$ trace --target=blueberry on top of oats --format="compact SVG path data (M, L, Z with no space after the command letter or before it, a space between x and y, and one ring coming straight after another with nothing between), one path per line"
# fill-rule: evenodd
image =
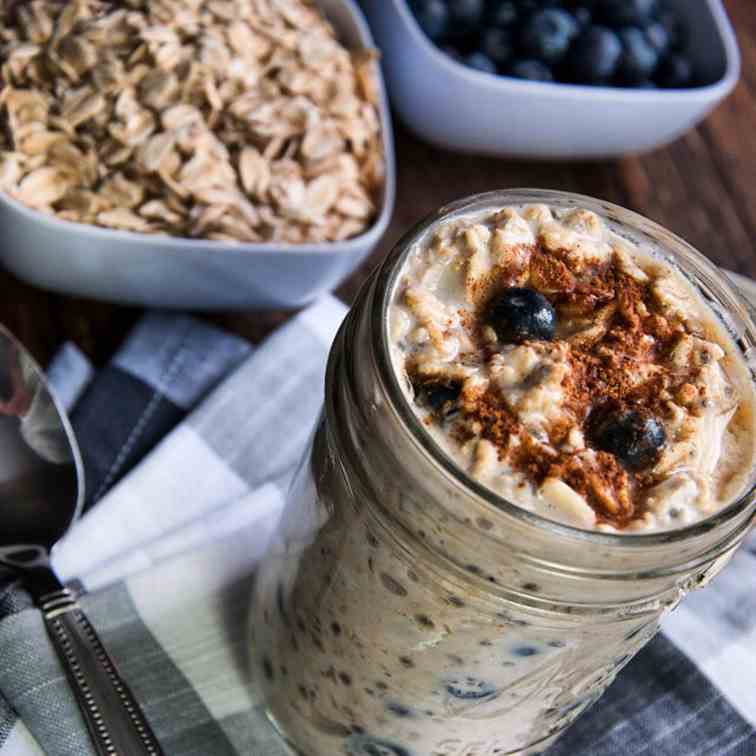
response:
M444 415L448 415L453 412L460 395L461 388L459 385L431 384L419 384L415 386L415 400L418 404L426 406L436 412Z
M662 424L656 419L634 410L627 410L618 412L607 413L598 418L591 424L590 439L597 448L615 455L621 463L630 469L638 471L651 466L658 460L660 453L666 442L666 433Z
M557 317L554 308L542 294L530 288L510 287L497 296L490 306L487 319L502 342L518 343L530 340L551 340L554 336Z
M441 410L456 402L459 396L460 390L460 386L433 386L428 392L428 402L435 410Z

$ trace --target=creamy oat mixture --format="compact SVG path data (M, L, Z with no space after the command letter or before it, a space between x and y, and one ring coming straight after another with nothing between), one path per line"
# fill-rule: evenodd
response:
M436 441L468 474L520 507L578 527L608 531L646 532L684 526L711 515L737 496L752 468L754 456L753 384L725 328L680 273L648 247L622 236L595 213L581 209L558 210L535 204L451 221L440 226L407 260L392 308L390 326L393 359L414 409Z

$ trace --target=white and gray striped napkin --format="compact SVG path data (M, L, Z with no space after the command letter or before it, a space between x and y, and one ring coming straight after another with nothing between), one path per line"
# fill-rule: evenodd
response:
M253 351L245 343L191 319L165 315L146 315L112 363L80 391L91 370L70 346L50 373L68 399L94 489L88 499L89 510L55 555L55 565L65 579L78 581L88 592L81 601L141 704L168 756L285 756L264 718L248 663L247 621L252 571L277 520L289 476L304 447L321 405L326 354L346 308L330 296L300 314ZM755 756L756 745L756 540L752 539L710 588L689 598L666 622L665 630L623 672L601 701L548 752L553 756ZM40 619L17 584L6 578L0 585L0 756L93 756L86 731Z

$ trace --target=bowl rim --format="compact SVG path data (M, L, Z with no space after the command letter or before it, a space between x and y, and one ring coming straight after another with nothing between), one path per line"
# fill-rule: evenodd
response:
M520 94L545 95L560 94L583 100L600 100L604 102L630 101L655 104L661 102L679 102L722 99L734 89L740 77L742 62L736 35L725 9L723 0L705 0L712 14L714 24L724 48L725 58L725 69L721 78L711 84L683 89L636 89L632 88L531 81L476 70L457 61L439 49L422 30L409 7L408 0L388 0L394 7L399 17L417 45L440 67L475 86L487 85L489 89L505 90L511 87Z
M392 217L396 198L396 161L393 128L386 85L382 69L377 66L379 97L377 108L381 126L385 174L379 212L370 226L358 235L342 241L295 244L290 242L240 242L176 236L168 236L116 229L71 221L29 207L0 189L0 201L12 211L24 217L25 222L48 226L50 231L68 234L76 234L95 240L114 241L160 248L161 252L185 255L189 252L249 255L305 253L309 256L318 255L359 253L367 246L374 246L384 234ZM365 17L355 0L335 0L347 10L356 26L362 50L376 50L376 45Z

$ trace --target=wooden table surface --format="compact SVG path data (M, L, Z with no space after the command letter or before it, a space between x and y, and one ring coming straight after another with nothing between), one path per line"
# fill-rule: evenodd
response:
M568 190L603 198L638 211L680 234L718 264L756 278L756 139L752 138L756 120L756 18L752 0L727 0L727 7L737 31L743 57L743 77L735 93L698 128L671 145L647 155L606 162L542 163L471 157L441 151L419 141L396 122L398 189L396 209L389 231L368 261L339 290L339 295L349 302L369 272L408 227L442 204L459 197L498 188L533 187ZM43 364L65 339L74 339L99 365L107 359L139 314L137 310L47 293L32 288L0 271L0 284L4 293L0 306L0 320L25 342ZM284 312L217 314L210 319L256 341L289 315Z

